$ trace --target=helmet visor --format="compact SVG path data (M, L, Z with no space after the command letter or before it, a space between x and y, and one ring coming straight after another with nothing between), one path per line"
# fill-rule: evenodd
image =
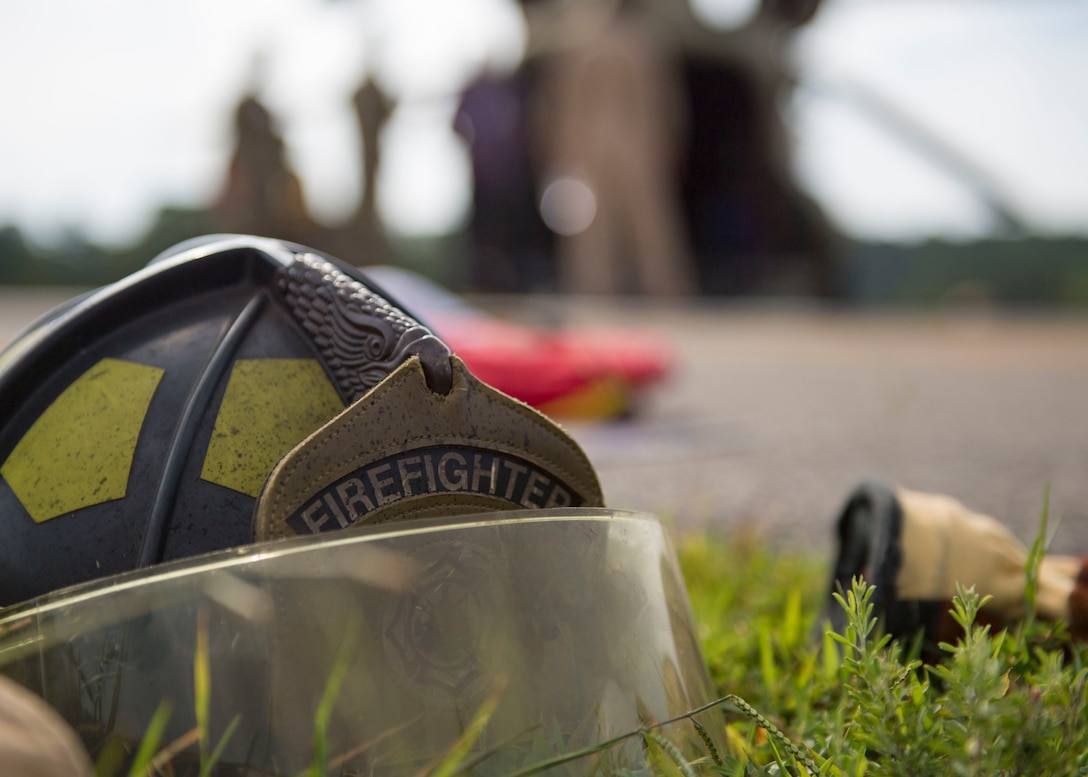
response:
M0 670L40 694L74 726L94 758L119 742L134 752L160 707L170 712L159 746L176 774L195 773L215 755L217 775L297 774L318 763L331 775L367 774L412 775L445 758L479 759L478 773L509 773L690 711L712 697L676 559L661 525L649 515L599 509L502 512L447 521L407 521L392 528L252 546L127 574L49 595L0 613ZM637 768L644 756L642 743L632 739L563 767L566 773L586 773L606 759L620 768ZM688 723L667 734L683 748L695 729ZM458 741L471 748L465 756L450 755Z

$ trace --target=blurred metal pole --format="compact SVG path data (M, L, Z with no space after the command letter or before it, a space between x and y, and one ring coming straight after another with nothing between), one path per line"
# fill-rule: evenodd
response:
M825 80L797 80L795 87L817 95L829 97L854 106L863 114L894 134L927 157L971 190L992 214L998 234L1010 238L1022 237L1033 231L1027 221L1010 202L1001 184L980 165L961 150L955 147L877 91L855 81Z

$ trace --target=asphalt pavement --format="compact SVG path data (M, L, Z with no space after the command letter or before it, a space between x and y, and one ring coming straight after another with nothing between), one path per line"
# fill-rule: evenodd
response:
M674 352L675 367L669 380L646 398L634 419L606 424L567 424L597 466L610 506L655 512L681 529L745 527L763 533L773 545L829 551L834 517L852 486L865 476L879 476L915 489L947 493L1002 521L1027 542L1034 536L1048 488L1054 551L1088 553L1088 318L986 312L929 314L848 313L803 306L698 303L681 305L542 300L511 306L508 301L494 305L531 321L554 320L573 326L617 326L654 333ZM0 343L73 291L0 288Z
M677 356L675 375L647 403L636 422L573 428L598 468L610 504L657 512L681 527L747 527L763 534L775 545L830 550L834 519L853 486L863 477L877 477L915 489L947 494L1006 523L1026 542L1035 536L1048 491L1053 551L1088 552L1088 318L984 312L930 315L829 312L811 308L706 305L671 309L575 308L569 321L639 326L665 336Z

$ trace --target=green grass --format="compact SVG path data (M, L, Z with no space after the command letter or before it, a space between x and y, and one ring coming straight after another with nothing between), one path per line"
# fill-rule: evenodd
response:
M749 538L698 537L682 540L679 552L708 664L721 695L734 694L748 701L775 729L810 755L821 775L1088 775L1088 650L1067 640L1063 625L1027 620L997 634L974 624L983 601L971 590L961 590L952 613L964 632L957 644L943 646L946 656L938 666L926 666L881 633L872 614L871 589L859 583L837 603L849 612L846 635L828 635L822 624L827 578L826 564L810 558L770 553L763 544ZM725 774L752 775L812 772L782 749L780 738L750 714L734 714L724 738L730 746Z

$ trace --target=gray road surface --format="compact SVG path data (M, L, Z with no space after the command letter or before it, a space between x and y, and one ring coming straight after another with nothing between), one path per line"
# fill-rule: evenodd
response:
M583 321L604 320L646 325L666 335L679 357L674 381L650 401L641 422L629 426L583 427L575 430L597 466L611 504L649 510L674 518L680 526L752 526L780 544L829 550L833 519L852 486L863 476L879 476L912 488L946 493L1005 522L1023 539L1033 539L1048 485L1054 550L1088 553L1088 320L984 315L936 317L720 310L582 315Z
M1032 538L1049 484L1055 551L1088 551L1088 319L987 314L945 316L838 314L802 309L695 306L675 308L569 303L560 312L573 324L636 326L659 334L674 348L677 360L674 378L647 401L637 421L613 424L569 426L597 465L610 505L653 511L685 527L754 527L779 545L829 550L832 520L853 483L865 475L878 475L917 489L947 493L1006 522L1024 539ZM67 292L0 289L0 341L66 296Z

